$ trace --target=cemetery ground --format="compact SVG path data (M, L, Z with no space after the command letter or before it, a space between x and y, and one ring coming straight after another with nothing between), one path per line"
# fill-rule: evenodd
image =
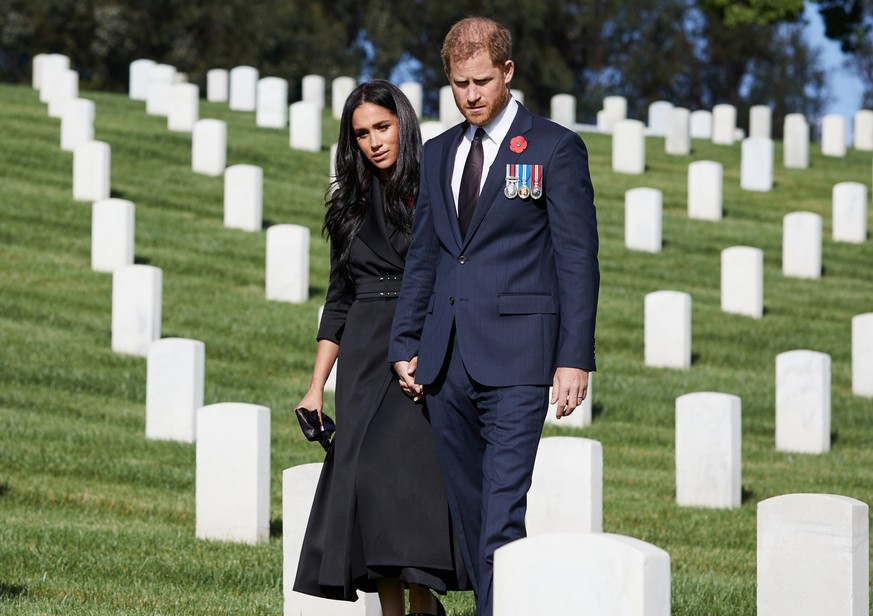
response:
M265 234L225 228L222 222L223 180L192 173L190 134L168 132L165 118L145 115L144 104L118 94L82 92L96 103L95 138L111 144L111 194L136 204L135 260L163 270L163 335L203 340L206 348L206 403L250 402L271 408L271 539L256 546L197 540L194 535L195 445L145 440L146 360L114 353L110 348L111 275L90 270L91 204L72 200L72 154L59 149L59 126L30 88L1 85L0 90L0 614L280 614L282 610L281 474L285 467L322 460L321 448L304 440L291 411L307 388L314 351L317 308L323 303L328 273L327 245L319 239L330 147L338 125L325 110L323 150L316 154L290 151L287 131L256 128L253 115L201 100L200 117L225 120L228 125L228 165L247 162L264 168L264 224L295 223L312 229L310 301L299 305L265 300ZM810 147L810 169L783 169L781 142L775 143L775 187L770 193L739 190L740 150L695 139L691 156L666 156L663 138L646 139L648 170L641 176L611 172L611 139L608 135L586 134L598 210L602 280L597 332L598 371L594 377L594 424L580 431L546 426L545 435L578 435L601 441L604 455L603 530L636 537L668 551L672 561L672 613L680 616L755 614L757 502L773 496L805 492L842 494L873 505L873 400L851 395L851 318L873 310L873 240L860 245L831 241L831 189L839 181L871 182L871 154L849 149L846 158L823 158L817 143ZM675 501L674 436L675 398L697 390L730 393L742 398L742 506L734 511L678 507ZM789 454L775 451L775 357L794 348L824 352L832 357L832 451L822 455ZM643 366L644 294L666 289L690 293L693 303L693 365L686 371ZM765 315L759 320L720 311L720 251L736 244L763 248ZM815 281L781 275L782 217L792 211L813 211L823 216L823 278ZM624 191L645 186L663 190L663 250L655 255L624 248ZM688 219L686 165L695 160L713 160L724 164L724 219L717 222ZM472 596L455 592L445 601L450 615L472 616Z

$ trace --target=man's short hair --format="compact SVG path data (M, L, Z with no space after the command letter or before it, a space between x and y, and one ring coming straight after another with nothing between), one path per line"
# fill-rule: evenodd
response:
M468 60L483 50L487 50L493 65L502 67L511 58L512 46L511 34L506 27L490 19L479 17L469 17L455 23L446 35L441 52L441 56L446 74L450 72L452 62Z

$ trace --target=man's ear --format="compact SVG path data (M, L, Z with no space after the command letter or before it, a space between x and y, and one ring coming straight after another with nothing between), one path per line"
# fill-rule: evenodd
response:
M507 60L503 67L503 71L504 83L508 85L511 81L514 74L514 62L511 60Z

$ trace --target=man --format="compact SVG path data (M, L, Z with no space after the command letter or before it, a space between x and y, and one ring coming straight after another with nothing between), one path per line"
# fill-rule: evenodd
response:
M503 26L484 18L469 18L456 23L445 38L441 57L458 107L467 120L424 144L421 182L409 252L392 329L389 356L405 390L416 398L426 398L459 545L476 592L478 615L492 616L492 555L498 547L525 536L526 498L551 386L559 418L573 412L586 396L589 371L594 370L594 331L599 282L596 219L585 146L577 134L530 113L510 97L509 86L514 72L510 34Z

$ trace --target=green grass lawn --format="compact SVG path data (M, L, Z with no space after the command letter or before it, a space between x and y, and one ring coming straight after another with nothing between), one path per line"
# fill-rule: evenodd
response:
M286 131L256 128L253 113L229 112L226 106L202 102L200 116L228 122L228 165L247 162L264 168L264 224L296 223L312 229L310 300L300 306L264 300L265 235L223 227L223 181L190 171L190 135L166 131L166 119L145 115L144 104L112 93L82 92L96 103L95 137L112 145L112 195L136 203L136 260L163 270L163 335L200 339L206 344L206 402L248 402L272 408L271 540L255 547L194 539L194 445L145 440L145 359L114 354L110 348L111 276L90 270L91 204L72 200L72 154L59 150L60 127L29 87L0 86L0 614L280 614L282 609L281 473L286 467L319 460L320 447L304 441L291 411L308 386L318 306L323 302L328 270L326 244L319 239L330 144L335 140L338 123L325 114L322 153L291 152ZM831 241L831 187L839 181L871 182L871 154L850 150L844 159L823 158L813 144L810 170L783 170L781 143L776 143L775 188L767 194L739 190L740 149L695 141L692 157L666 157L662 138L647 139L648 170L642 177L612 174L610 137L586 134L599 218L602 282L597 334L598 368L594 383L595 422L583 432L546 427L546 435L573 434L601 441L604 453L604 530L645 540L671 553L673 615L755 614L756 503L784 493L815 492L842 494L873 504L873 401L851 395L851 317L873 310L873 240L858 246ZM674 398L695 391L723 391L743 398L743 507L729 511L677 507L674 478ZM832 356L832 452L821 456L778 453L774 449L775 355L793 349L813 349ZM665 289L688 292L693 298L693 366L687 372L643 366L643 302L645 293ZM764 249L766 317L756 320L720 312L720 250L735 244ZM782 217L800 210L822 214L824 278L816 281L785 278L781 273ZM624 192L640 185L662 189L664 250L657 255L624 249ZM718 223L687 219L686 170L688 162L706 159L724 164L724 219ZM457 592L446 600L450 614L472 616L472 597Z

